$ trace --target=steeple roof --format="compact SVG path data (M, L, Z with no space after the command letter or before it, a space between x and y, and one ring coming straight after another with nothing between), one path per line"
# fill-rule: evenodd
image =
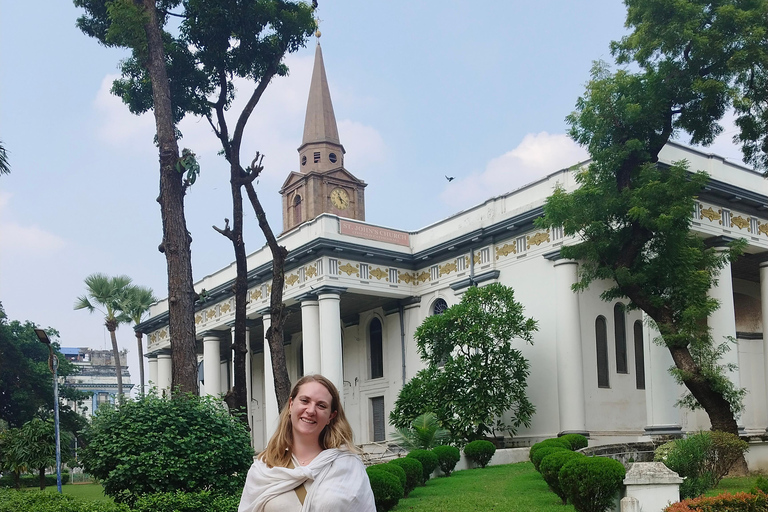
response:
M302 148L305 144L324 142L341 145L334 113L319 40L316 48L313 72L311 81L302 142Z

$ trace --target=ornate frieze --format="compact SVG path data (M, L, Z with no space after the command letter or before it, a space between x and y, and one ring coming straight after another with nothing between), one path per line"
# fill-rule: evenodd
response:
M305 267L305 274L307 279L309 279L315 277L318 273L317 268L317 264L313 264Z
M422 271L422 272L416 275L416 284L429 281L430 279L430 273L426 271Z
M349 263L344 264L339 266L339 271L346 273L350 277L353 273L356 277L360 277L359 270L359 265L357 264L353 265Z
M402 272L398 271L398 283L403 282L407 284L415 284L417 283L417 279L415 275L407 272Z
M285 277L285 282L287 286L292 286L298 282L300 277L296 274L292 273Z
M549 230L545 232L539 232L531 236L527 236L527 248L530 249L534 245L538 246L543 243L550 241L550 237Z
M261 299L263 293L261 287L258 287L250 291L250 297L251 301L255 301Z
M198 325L203 321L203 315L199 313L198 312L195 316L195 324Z
M735 226L739 228L739 229L743 229L749 226L749 220L744 218L744 217L739 216L735 216L731 218L731 226Z
M377 267L369 271L369 275L376 278L378 280L379 280L383 279L388 280L388 272L385 271L380 268Z
M496 257L497 261L501 256L505 257L510 254L514 254L517 252L515 244L511 245L506 243L501 247L496 247L495 249L496 253Z
M701 210L701 217L706 218L711 222L720 221L721 217L721 210L716 211L711 207L709 207Z
M758 229L758 233L762 233L768 236L768 223L760 223Z
M217 316L216 307L209 309L205 312L205 320L207 321L212 319L216 317Z
M227 313L231 310L231 306L229 302L226 302L220 306L220 312L222 315Z
M457 270L457 265L455 261L454 262L439 266L439 276L442 277L443 275L447 275L451 273L452 272L456 272Z

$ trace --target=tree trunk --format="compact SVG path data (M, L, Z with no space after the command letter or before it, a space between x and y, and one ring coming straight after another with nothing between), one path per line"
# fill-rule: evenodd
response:
M160 204L163 229L163 238L160 250L165 253L167 263L168 283L169 328L172 357L172 388L174 392L198 394L197 371L197 360L195 344L194 304L196 297L193 285L190 248L191 242L184 215L184 202L185 188L181 174L174 169L179 156L172 110L171 98L161 33L154 0L142 0L148 16L145 27L148 43L148 58L147 67L152 83L155 120L160 163L160 193L158 199Z
M45 476L45 468L43 467L39 469L39 487L40 491L45 490L46 485Z
M234 385L232 390L234 411L247 411L247 404L248 394L246 376L246 359L247 355L246 338L247 275L247 260L243 234L242 178L239 164L236 162L231 164L231 188L233 203L233 229L231 238L235 254L236 264L236 275L234 288L235 300L235 317L233 346L234 370Z
M122 368L119 350L116 338L115 329L116 326L107 324L107 327L110 333L111 345L112 343L113 356L116 370L118 391L117 392L117 403L123 403L123 393Z
M136 331L137 344L139 361L140 383L140 392L143 397L145 393L145 381L144 366L143 343L143 333Z

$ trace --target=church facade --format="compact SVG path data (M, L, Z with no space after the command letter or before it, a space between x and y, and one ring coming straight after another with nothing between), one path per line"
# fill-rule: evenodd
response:
M321 51L318 44L297 171L290 174L283 185L283 232L278 241L289 250L285 273L284 303L290 312L283 334L290 378L294 381L303 374L323 373L343 392L344 406L359 444L386 441L392 430L387 420L401 387L424 366L417 353L413 332L425 319L459 302L469 286L499 282L513 288L527 315L540 323L532 344L517 343L532 367L527 390L536 410L530 428L521 428L512 444L524 445L565 432L585 432L598 443L634 441L655 435L708 428L706 415L675 408L682 391L666 370L673 364L668 351L652 342L656 336L639 311L625 312L620 301L604 302L599 297L605 286L594 282L586 292L572 293L579 262L560 258L560 247L573 242L560 231L536 229L532 221L542 215L544 201L557 185L572 191L576 185L572 170L562 170L417 231L402 231L365 223L364 183L344 167L344 149L338 136ZM692 169L707 171L712 178L693 211L693 230L716 246L741 237L749 243L745 254L723 270L712 294L722 305L709 321L716 339L733 336L738 346L723 357L739 366L729 377L748 390L740 423L747 434L764 435L768 424L766 381L768 358L763 319L768 317L768 188L760 174L710 154L672 143L661 152L661 165L687 158ZM249 356L247 360L249 412L254 448L263 448L278 419L268 347L263 340L270 323L271 253L266 247L249 255ZM195 317L203 394L220 395L233 385L231 341L235 311L231 287L236 273L232 264L196 283L196 291L206 290L207 301L199 306ZM170 388L171 368L167 300L152 306L150 318L138 327L148 335L149 379L159 390Z

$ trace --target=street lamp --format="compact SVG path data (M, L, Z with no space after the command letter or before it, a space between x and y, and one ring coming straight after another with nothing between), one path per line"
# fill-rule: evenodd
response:
M53 376L54 400L54 420L55 432L57 488L59 493L62 493L61 464L60 436L59 417L58 378L57 372L58 368L58 359L54 352L49 338L46 332L42 329L33 329L40 342L48 346L49 352L49 357L48 364Z

